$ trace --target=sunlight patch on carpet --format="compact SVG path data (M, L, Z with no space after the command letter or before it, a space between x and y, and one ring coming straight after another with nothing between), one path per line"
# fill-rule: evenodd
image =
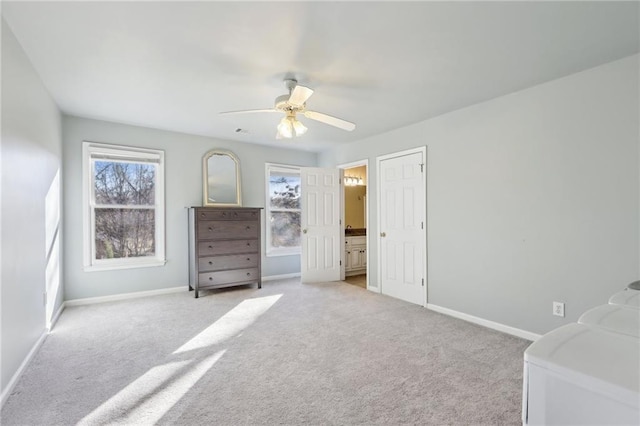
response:
M244 300L234 308L174 352L176 354L206 347L221 343L239 334L248 327L276 303L282 294L276 295Z
M173 362L154 367L122 390L80 421L77 425L112 424L126 424L130 425L153 424L162 418L222 356L226 350L222 350L189 367L194 361L187 361Z

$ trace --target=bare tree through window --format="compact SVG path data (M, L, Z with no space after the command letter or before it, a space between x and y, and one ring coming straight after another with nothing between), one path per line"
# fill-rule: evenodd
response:
M95 259L107 259L151 256L155 256L155 201L156 165L148 163L105 161L94 161L94 177L95 225Z
M276 172L272 171L269 177L270 226L271 246L275 248L291 248L300 246L300 230L301 232L300 209L301 182L299 173Z

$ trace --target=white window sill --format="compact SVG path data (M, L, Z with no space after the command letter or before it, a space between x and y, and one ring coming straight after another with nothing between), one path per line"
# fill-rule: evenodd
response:
M115 262L102 263L91 265L84 265L84 272L91 272L106 271L126 269L142 268L153 267L158 267L166 265L166 260L153 260L142 262Z
M300 255L302 250L298 249L296 250L279 250L267 251L266 256L267 257L274 257L287 256Z

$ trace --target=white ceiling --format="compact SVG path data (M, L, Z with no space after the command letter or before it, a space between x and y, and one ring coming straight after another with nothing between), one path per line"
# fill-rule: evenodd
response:
M2 13L63 113L233 140L315 151L367 137L637 53L639 49L639 4L635 2L355 2L2 2ZM302 118L309 130L305 135L288 142L275 140L275 128L281 116L271 113L218 116L221 111L272 107L274 98L286 92L282 81L287 75L316 90L307 104L308 108L355 122L358 128L350 133ZM238 127L248 133L236 133Z

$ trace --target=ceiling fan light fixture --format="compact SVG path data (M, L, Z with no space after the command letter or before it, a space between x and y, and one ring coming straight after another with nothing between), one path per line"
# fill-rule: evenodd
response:
M307 131L307 127L305 126L299 121L294 117L292 117L293 127L296 136L300 136L306 133Z
M315 91L305 86L298 85L296 79L285 79L285 85L289 93L276 97L274 108L232 111L221 112L220 114L238 114L267 112L284 113L285 117L280 122L277 127L276 139L290 139L297 136L301 136L306 133L308 129L304 124L297 120L296 114L304 115L306 118L326 124L347 131L351 131L355 129L355 124L330 115L314 111L310 111L306 109L306 102ZM237 129L236 132L243 133L241 129Z
M284 117L280 122L280 123L277 128L277 137L289 139L293 137L293 135L294 129L292 124L288 117Z
M307 127L303 125L300 121L298 121L294 115L288 115L281 120L277 128L277 133L276 138L279 139L284 138L289 139L295 136L300 136L307 132Z

